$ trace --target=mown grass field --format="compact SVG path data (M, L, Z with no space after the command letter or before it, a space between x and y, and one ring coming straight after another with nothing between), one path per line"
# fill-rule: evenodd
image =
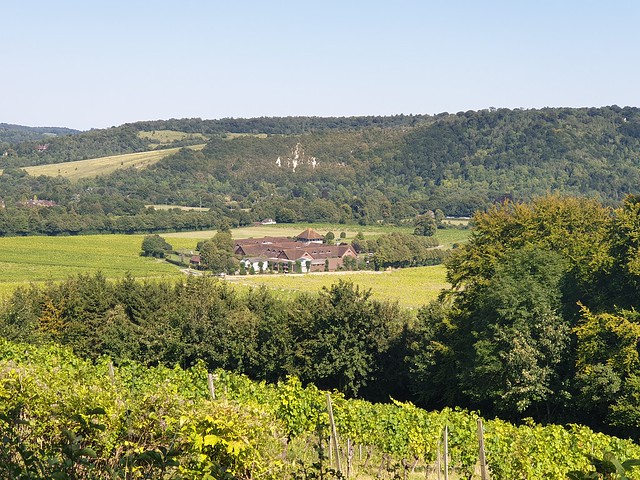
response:
M169 149L157 150L89 159L76 161L28 167L23 168L29 175L36 176L42 175L49 176L60 176L75 180L108 174L120 169L124 169L132 167L137 168L145 168L172 154L177 152L180 148L171 148ZM187 148L198 150L204 148L204 145L195 145Z
M339 279L352 282L365 290L371 289L373 299L398 301L399 306L413 310L436 299L441 290L449 286L445 278L445 268L441 265L437 266L410 268L379 272L366 271L279 275L274 274L252 275L227 277L227 281L246 286L258 287L262 285L278 291L285 296L293 295L297 292L314 292L336 283Z
M171 130L157 130L153 131L144 131L138 132L138 137L152 142L149 148L153 148L159 144L164 145L169 144L175 141L179 141L187 139L197 139L203 142L207 142L207 137L200 133L189 133Z
M370 238L394 231L398 231L406 233L411 233L412 229L408 227L382 226L374 226L315 224L300 223L298 224L282 224L241 227L232 229L231 233L234 239L251 238L256 238L268 236L278 236L293 237L299 234L307 228L312 228L323 235L330 231L334 233L337 240L339 239L340 232L345 232L347 241L353 239L358 232L362 231L366 238ZM187 238L207 239L215 235L216 230L210 230L206 231L169 233L163 235L166 239Z
M145 207L150 208L157 210L168 210L179 209L183 211L201 211L201 212L211 210L207 207L196 207L176 205L160 204L156 204L154 205L145 205Z

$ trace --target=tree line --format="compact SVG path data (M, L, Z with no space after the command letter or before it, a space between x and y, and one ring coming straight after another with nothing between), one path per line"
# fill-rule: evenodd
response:
M338 388L351 395L376 396L381 384L390 385L382 389L384 399L399 381L391 365L382 365L383 359L391 357L409 316L396 305L371 299L370 291L364 291L350 283L341 282L315 295L304 295L294 301L281 299L263 287L241 293L225 282L203 277L189 277L182 281L137 281L128 276L115 282L107 281L101 274L89 275L82 274L57 284L19 288L2 307L0 314L0 334L5 338L33 343L53 342L71 346L78 355L94 360L106 354L118 362L132 359L151 365L179 365L186 369L202 359L210 369L222 368L248 374L253 378L273 382L292 374L324 388Z

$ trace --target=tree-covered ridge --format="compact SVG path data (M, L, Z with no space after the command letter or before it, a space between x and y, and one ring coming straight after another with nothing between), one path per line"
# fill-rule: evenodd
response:
M485 189L491 196L504 195L517 199L527 199L550 191L591 196L596 195L608 200L621 200L625 194L633 192L640 178L640 110L636 108L605 107L601 108L522 110L506 110L469 112L448 117L409 133L405 139L405 145L393 170L397 174L412 173L421 177L425 183L438 187L444 185Z
M601 197L606 202L617 203L638 184L640 160L639 109L608 107L597 109L498 110L441 115L417 126L396 128L370 127L352 130L340 130L261 138L248 136L232 139L212 138L207 148L200 154L170 158L137 176L141 184L168 182L171 186L186 185L181 201L193 201L193 192L200 189L203 194L224 194L244 203L244 208L258 205L273 217L279 207L303 216L303 201L321 198L346 211L351 218L368 217L371 221L423 212L426 208L440 208L448 214L467 214L506 198L524 200L551 192ZM301 150L305 155L298 158L296 169L292 160ZM334 210L333 217L341 215Z
M6 152L8 156L0 158L0 167L17 167L44 164L58 163L128 153L139 152L148 149L148 144L141 133L165 130L200 135L195 139L175 140L164 146L183 146L202 141L203 137L224 137L228 134L241 134L296 135L328 131L354 131L369 127L386 128L409 127L430 121L432 117L425 115L397 115L385 117L381 116L357 117L266 117L247 119L236 119L204 120L198 118L188 119L177 119L135 122L105 129L94 129L84 132L60 128L20 127L0 123L0 155ZM58 136L76 133L75 138ZM54 136L42 136L51 132ZM42 145L47 147L38 149Z
M31 141L46 140L56 136L77 134L81 131L62 127L31 127L4 123L0 123L0 145L3 143L15 144L20 142ZM0 150L0 155L4 152Z
M127 124L138 131L170 130L209 135L232 133L281 135L301 134L333 130L358 130L370 127L389 128L414 126L421 123L432 121L433 117L428 115L406 115L400 114L391 116L322 117L312 116L266 117L252 118L226 118L215 120L203 120L198 118L143 121Z
M640 183L640 109L612 107L600 108L478 111L433 116L355 117L350 119L310 118L261 119L208 121L196 119L136 124L54 139L45 152L35 152L35 144L25 148L24 155L2 157L5 166L85 158L88 154L139 151L148 148L147 140L139 135L143 128L180 128L190 133L212 135L203 151L182 150L145 169L131 169L73 183L60 178L27 178L13 168L6 168L0 179L0 190L8 208L35 196L56 201L66 215L94 209L107 215L123 210L116 206L125 204L132 231L161 231L142 222L142 205L153 204L204 206L220 212L215 221L240 226L269 217L281 222L325 222L396 223L410 221L430 210L441 210L448 215L469 215L506 199L525 201L549 192L592 197L614 207ZM211 125L223 130L241 130L237 136L228 131L214 134ZM22 229L9 225L4 234L14 234ZM254 135L260 128L278 133ZM303 120L317 127L302 128ZM45 233L43 227L30 230ZM53 229L52 233L62 233L66 230Z
M148 144L144 139L138 136L136 131L127 127L114 127L109 129L92 130L74 135L67 135L48 138L44 144L43 140L33 141L23 141L19 143L0 143L0 150L7 155L0 157L0 168L12 168L36 165L66 162L119 154L137 152L148 150Z

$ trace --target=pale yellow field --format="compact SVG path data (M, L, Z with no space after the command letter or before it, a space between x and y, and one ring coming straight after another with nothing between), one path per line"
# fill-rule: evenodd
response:
M387 233L396 232L411 233L413 229L408 227L386 226L374 226L314 224L301 223L299 224L280 224L272 225L250 226L235 228L231 230L233 239L256 238L268 236L278 236L293 237L299 234L307 228L312 228L322 235L325 235L328 231L332 231L336 238L336 242L340 240L339 236L341 232L345 232L347 242L356 236L358 232L362 232L366 238L373 238ZM184 232L162 234L162 236L168 238L183 238L206 239L210 238L217 233L213 230L206 231Z
M153 205L145 205L145 207L150 208L157 210L166 210L179 209L185 211L208 211L211 209L207 207L198 207L184 206L176 205L158 204Z
M231 139L232 139L245 136L250 136L258 138L267 138L268 135L263 133L259 134L245 133L234 133L228 132L224 134L224 138Z
M444 265L410 268L379 272L362 271L358 272L343 272L282 275L270 274L238 276L227 276L227 281L247 286L258 286L263 285L286 294L292 294L296 292L315 292L336 282L340 279L351 281L366 290L371 289L373 298L381 300L397 301L400 306L412 310L416 310L421 306L435 300L441 291L450 286L446 281Z
M412 233L413 227L381 226L339 225L317 224L278 224L274 225L250 226L231 229L233 239L256 238L268 236L277 236L294 237L310 226L323 236L330 230L336 235L336 241L340 241L340 232L346 232L345 241L350 242L358 232L362 232L367 240L393 232ZM435 237L444 248L450 248L455 243L465 243L472 230L450 229L438 230ZM192 239L193 246L200 240L212 238L216 233L215 229L214 230L197 231L170 233L161 234L172 244L181 244L185 240Z
M169 149L157 150L83 160L46 165L27 167L23 168L29 175L36 176L42 175L49 176L60 176L75 180L107 174L120 169L124 169L132 167L140 169L146 167L155 163L169 155L177 152L181 148L173 148ZM200 151L205 145L195 145L197 146L185 147Z
M157 142L150 145L153 149L153 144L168 144L174 141L178 141L186 139L196 139L207 142L207 137L200 133L189 133L171 130L156 130L154 131L144 131L138 132L138 137L147 140Z

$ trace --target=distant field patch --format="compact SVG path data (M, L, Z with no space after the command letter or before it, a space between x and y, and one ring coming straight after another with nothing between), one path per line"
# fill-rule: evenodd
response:
M370 226L351 225L311 224L301 223L299 224L285 224L250 226L231 229L233 239L257 238L268 236L277 236L294 237L307 228L312 228L323 235L330 231L334 233L336 241L340 241L340 233L345 232L346 236L344 241L349 242L361 231L364 235L366 240L394 232L409 234L413 233L413 227L383 226L374 225ZM449 248L455 243L465 243L471 230L459 229L439 229L435 237L445 248ZM196 242L203 239L208 239L214 236L216 231L212 230L202 231L183 232L162 234L171 244L174 239L192 239Z
M358 232L362 232L366 238L374 238L381 235L395 232L412 233L413 229L408 227L386 226L367 226L354 225L301 223L297 224L280 224L242 227L230 229L233 239L256 238L268 236L278 236L293 237L301 233L307 228L312 228L323 235L330 231L334 233L337 242L341 239L339 237L341 232L345 232L346 236L345 240L349 241L355 237ZM192 238L196 239L211 238L217 231L209 230L211 231L203 231L170 233L162 235L167 238Z
M172 205L161 204L157 205L145 205L146 208L152 208L156 210L167 210L178 209L184 211L208 211L211 209L207 207L198 207L184 206Z
M42 175L55 177L60 176L75 180L108 174L120 169L124 169L132 167L140 169L145 168L174 153L180 150L180 147L175 148L142 152L97 158L77 161L28 167L23 168L29 175L36 176ZM195 150L201 150L205 145L197 145L188 147Z
M398 301L400 306L414 310L435 299L442 290L451 286L446 282L444 266L437 266L412 268L381 272L371 272L367 271L355 272L318 273L298 275L282 275L270 274L227 277L227 281L247 286L263 286L285 293L293 294L297 292L315 292L324 287L328 287L341 279L350 281L365 289L371 289L373 297L380 300Z
M16 237L0 238L0 299L13 291L16 287L33 282L61 281L71 275L100 271L108 278L121 278L128 272L136 278L173 276L179 278L182 274L179 268L164 261L139 256L144 235L91 235L87 236L41 237ZM434 299L442 289L447 287L444 266L435 266L380 272L340 272L336 274L228 276L229 280L241 287L264 285L288 296L301 291L312 292L336 282L339 278L351 280L363 288L371 289L375 298L398 301L401 306L414 309ZM270 236L293 236L303 231L308 224L288 224L232 229L233 238ZM330 230L338 237L340 231L345 231L348 240L361 230L367 239L399 229L394 227L331 225L316 224L312 227L323 234ZM215 231L160 234L176 249L195 250L198 241L214 236ZM438 236L444 245L464 241L469 230L438 230Z
M227 132L223 134L223 138L230 139L232 139L240 137L249 136L259 138L267 138L268 136L267 134L263 133L254 134L250 133L233 133Z
M155 130L153 131L144 131L138 132L138 137L151 142L150 145L151 148L158 144L163 145L169 144L175 141L192 140L198 140L206 142L209 139L204 135L200 133L189 133L171 130Z
M92 235L87 236L53 237L18 237L0 238L0 295L10 292L17 286L31 282L59 281L70 275L100 271L108 278L122 278L128 271L135 277L177 276L182 275L177 267L163 261L139 256L144 235Z
M450 229L439 229L436 234L435 237L444 248L452 248L456 244L461 244L466 243L472 231L468 229L456 229L452 228Z

